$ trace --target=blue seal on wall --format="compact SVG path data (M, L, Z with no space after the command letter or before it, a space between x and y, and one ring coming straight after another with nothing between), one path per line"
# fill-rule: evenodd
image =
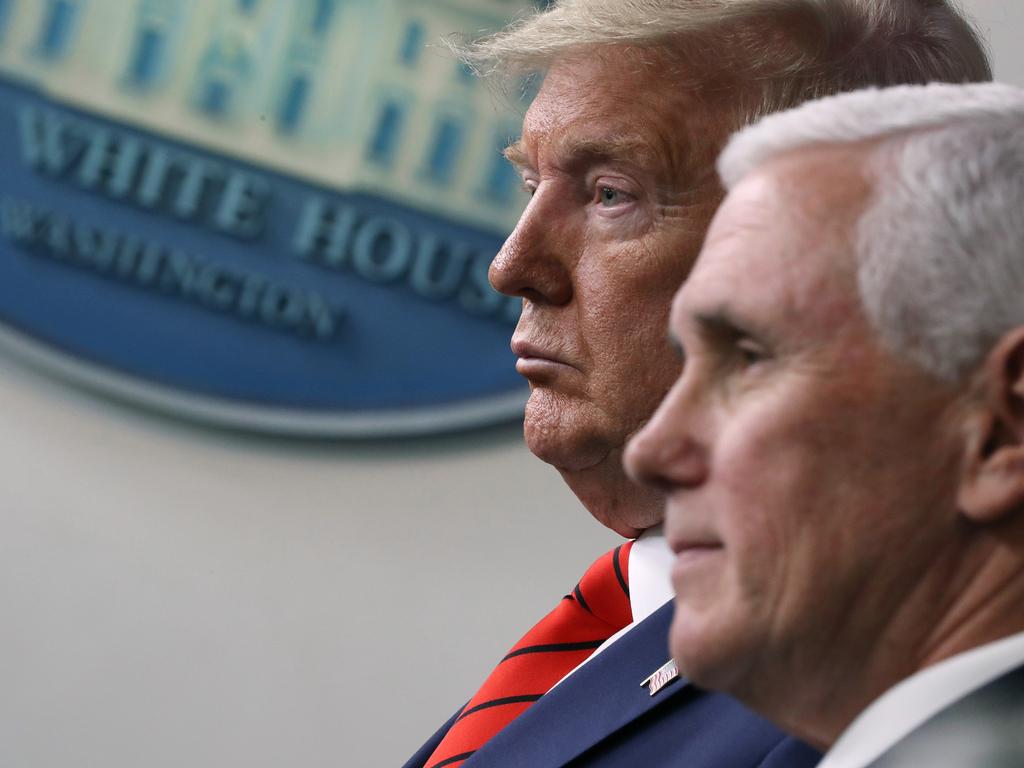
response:
M42 366L81 383L176 414L225 426L319 436L395 436L465 428L520 416L526 395L507 344L520 302L493 292L486 271L515 215L517 181L497 152L515 121L490 107L486 121L479 118L486 96L451 60L432 61L455 85L424 96L402 92L410 72L422 70L423 17L382 24L370 5L350 4L362 26L346 27L341 5L266 2L177 6L140 2L124 38L134 41L118 62L84 66L72 42L84 9L71 2L40 3L37 26L20 24L35 37L22 59L6 45L0 63L0 130L11 139L0 146L0 342ZM349 97L368 108L339 115L322 104L331 82L318 80L321 66L369 30L378 30L375 46L353 61L384 57ZM211 39L175 61L172 55L198 27ZM253 50L278 50L276 66L260 73ZM307 47L300 57L293 53L296 38ZM393 51L378 50L390 34Z

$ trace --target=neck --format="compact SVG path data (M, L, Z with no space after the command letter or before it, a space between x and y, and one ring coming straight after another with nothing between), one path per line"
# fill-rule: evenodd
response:
M927 667L981 645L1024 631L1024 613L1020 610L1024 597L1024 526L1008 526L983 532L973 564L973 569L964 580L957 598L936 625L923 649L919 668Z
M1019 611L1024 597L1024 529L1020 532L988 530L975 533L970 547L957 557L937 554L932 568L921 574L911 588L887 605L856 601L858 626L839 626L834 634L815 645L813 660L802 646L793 649L792 657L809 663L786 665L789 670L801 669L740 697L790 732L822 749L828 749L862 711L890 688L923 669L977 647L1024 631L1024 612ZM813 681L813 685L803 690L794 690L793 680Z

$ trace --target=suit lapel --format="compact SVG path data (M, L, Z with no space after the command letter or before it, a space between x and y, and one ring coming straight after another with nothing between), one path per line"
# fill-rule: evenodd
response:
M668 660L667 639L673 605L669 602L556 687L494 737L463 765L467 768L544 768L563 765L645 713L677 695L688 686L685 680L674 681L652 697L640 683Z

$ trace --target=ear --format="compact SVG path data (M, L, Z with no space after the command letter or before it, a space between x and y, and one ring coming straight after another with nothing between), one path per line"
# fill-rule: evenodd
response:
M971 521L981 524L998 522L1024 506L1024 327L1018 327L1007 333L990 352L976 379L978 393L967 421L968 438L964 472L958 496L959 509Z

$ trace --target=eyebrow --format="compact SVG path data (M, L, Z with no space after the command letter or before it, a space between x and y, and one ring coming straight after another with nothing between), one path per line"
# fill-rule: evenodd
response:
M692 321L696 328L696 335L700 342L696 348L700 350L717 348L724 341L731 340L748 334L731 321L723 311L713 313L699 313L692 316ZM679 361L685 366L689 355L679 335L670 328L667 335L669 345L675 353Z
M694 313L691 317L693 323L697 328L697 335L705 344L724 339L735 338L746 333L739 326L730 320L726 312L722 311ZM679 335L670 327L667 333L669 346L672 348L679 360L685 363L687 356L685 347Z
M743 332L740 327L725 310L715 310L717 311L697 313L693 316L702 335L713 336L733 335Z
M562 162L569 165L585 161L593 162L604 160L628 160L642 163L657 156L655 149L646 141L632 136L609 136L600 138L577 140L567 138L557 142L555 146L556 154L562 158ZM530 159L523 140L519 139L508 146L503 152L504 157L517 168L532 168L533 164Z
M723 308L711 311L694 313L693 318L701 337L710 341L717 340L734 340L740 337L748 337L752 340L759 343L765 343L764 335L756 326L732 315L728 310Z
M503 150L502 154L512 165L518 168L530 167L530 161L521 138L513 142Z

